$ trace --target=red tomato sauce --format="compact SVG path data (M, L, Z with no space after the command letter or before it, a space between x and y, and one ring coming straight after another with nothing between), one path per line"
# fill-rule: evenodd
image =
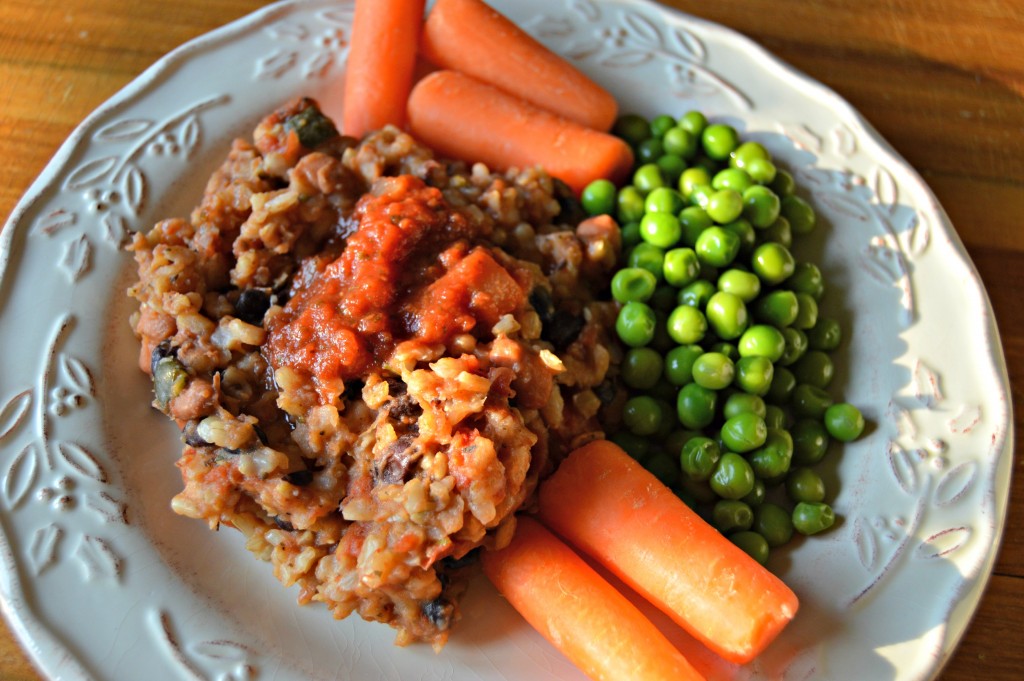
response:
M288 303L267 322L268 340L263 349L273 367L287 366L323 385L336 379L347 380L379 368L400 341L416 339L428 344L445 343L458 334L488 332L500 317L525 305L526 294L515 276L503 267L487 247L471 245L472 230L464 215L452 210L439 191L411 175L390 179L378 193L365 195L359 202L352 217L358 228L347 238L344 249L336 259L309 262L296 277Z

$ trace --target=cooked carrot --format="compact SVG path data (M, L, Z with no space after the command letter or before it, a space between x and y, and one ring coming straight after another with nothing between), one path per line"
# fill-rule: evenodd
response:
M342 129L345 134L358 138L369 132L390 124L402 127L405 123L406 103L412 85L423 18L425 0L356 0L345 78Z
M704 679L647 618L568 546L537 522L525 517L519 519L516 533L510 545L498 551L485 552L482 557L483 570L499 591L530 624L592 679L620 681L624 679L682 681Z
M597 130L608 131L615 121L618 109L614 97L571 64L536 41L504 16L480 0L438 0L429 13L424 26L421 45L425 56L441 68L460 71L497 86L538 106Z
M549 527L635 589L712 650L731 662L746 663L758 655L795 615L799 603L790 588L700 518L658 480L613 443L601 439L572 452L539 491L539 518Z
M541 165L553 176L561 179L578 193L591 181L604 177L617 181L624 180L632 164L632 151L626 143L617 137L587 128L534 106L495 87L458 72L441 70L427 76L416 84L411 93L408 111L410 128L414 136L443 155L471 162L480 160L494 170L505 170L511 167L523 169Z

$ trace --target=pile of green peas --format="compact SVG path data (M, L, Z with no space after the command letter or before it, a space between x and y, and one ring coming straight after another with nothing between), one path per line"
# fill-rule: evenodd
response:
M614 330L625 348L619 376L627 392L619 430L610 437L762 565L772 549L786 544L796 534L813 535L829 529L836 521L822 476L815 469L834 440L848 442L860 437L866 423L858 407L834 400L828 391L835 370L831 356L844 336L839 322L818 312L826 286L819 267L793 256L793 241L815 229L815 211L797 194L793 175L775 165L766 147L754 141L743 141L733 126L709 122L701 112L690 111L678 119L663 114L650 120L630 113L619 118L612 131L632 145L636 158L631 184L619 188L607 180L597 180L584 189L580 200L587 214L612 214L620 224L624 261L611 280L611 295L620 306Z

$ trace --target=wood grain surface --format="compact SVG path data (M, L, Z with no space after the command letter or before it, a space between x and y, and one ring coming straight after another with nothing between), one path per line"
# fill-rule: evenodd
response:
M988 288L1001 334L1011 381L1017 433L1024 417L1024 196L1024 0L670 0L663 3L738 30L849 100L925 178L950 216ZM173 4L133 0L3 0L0 4L0 217L4 219L71 130L90 112L165 53L188 40L270 3L255 0L177 0ZM1014 474L1006 531L994 573L973 622L941 678L947 681L1019 679L1024 665L1024 647L1020 644L1024 615L1024 473L1018 444L1014 453ZM4 623L0 621L0 680L35 681L42 679Z

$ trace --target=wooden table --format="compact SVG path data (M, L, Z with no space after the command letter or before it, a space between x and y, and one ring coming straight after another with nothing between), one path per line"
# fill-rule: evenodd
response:
M1018 434L1024 417L1024 305L1020 305L1024 274L1024 0L717 0L713 2L670 0L664 3L739 30L849 100L925 178L944 205L989 289L1003 341L1012 384ZM66 136L92 110L173 47L269 3L258 0L178 0L172 4L128 0L4 0L0 5L0 156L4 167L0 191L0 219L5 217ZM942 677L945 681L1018 679L1024 665L1024 647L1019 643L1024 620L1024 477L1017 445L1007 530L994 573L974 621ZM0 621L0 680L25 681L41 678L5 626Z

